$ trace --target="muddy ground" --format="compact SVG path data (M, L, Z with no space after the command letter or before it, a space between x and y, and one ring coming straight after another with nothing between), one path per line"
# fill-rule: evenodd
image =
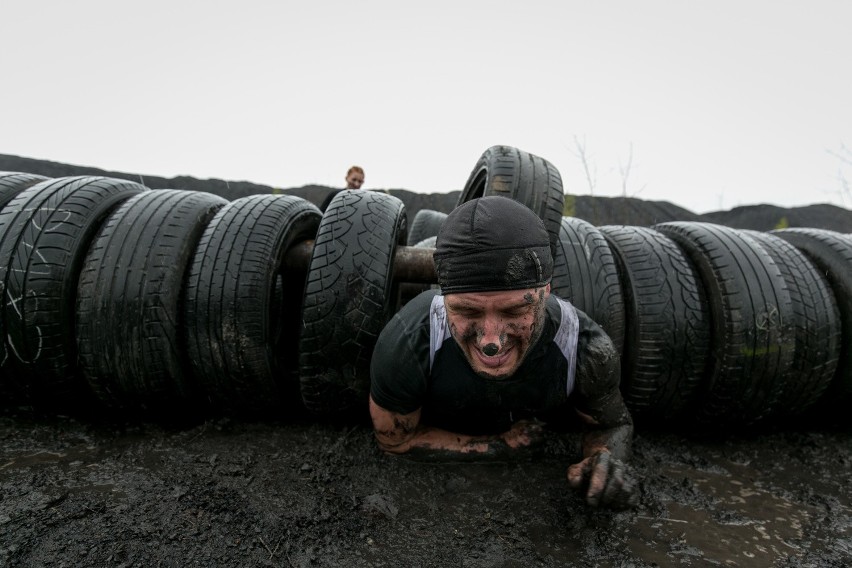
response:
M78 419L7 413L0 417L0 566L484 566L607 566L630 567L661 566L836 567L852 565L852 432L848 427L777 429L712 441L666 432L638 430L632 464L640 482L641 502L637 509L621 512L592 511L567 488L563 472L578 450L576 432L548 434L544 448L532 459L508 463L466 464L423 464L379 453L367 424L324 424L306 420L283 423L255 423L218 419L184 425L95 423Z

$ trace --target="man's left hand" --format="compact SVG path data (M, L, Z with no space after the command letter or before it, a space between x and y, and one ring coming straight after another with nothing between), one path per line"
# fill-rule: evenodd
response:
M604 506L616 509L624 509L635 506L638 498L633 481L629 475L628 468L624 463L613 457L608 450L601 450L577 463L570 466L567 473L569 485L574 489L585 493L586 502L593 507Z
M543 441L544 435L543 427L541 423L534 421L522 420L513 424L509 430L499 436L506 444L509 448L513 450L535 446L539 444Z

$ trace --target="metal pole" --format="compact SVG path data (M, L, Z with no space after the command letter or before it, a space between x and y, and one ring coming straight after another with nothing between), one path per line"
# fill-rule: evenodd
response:
M433 258L434 249L405 246L397 246L395 253L393 267L393 278L401 282L421 283L434 284L437 280ZM314 240L306 240L291 247L285 255L283 266L285 270L308 271L314 245Z

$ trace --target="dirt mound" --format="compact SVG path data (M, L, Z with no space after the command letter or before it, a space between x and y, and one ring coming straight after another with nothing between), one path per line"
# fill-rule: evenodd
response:
M703 215L702 220L726 225L731 227L764 231L792 227L820 228L845 233L852 233L852 211L828 204L818 204L794 208L783 208L766 204L738 207L728 211L714 212Z
M666 201L649 201L633 198L566 195L564 214L581 218L595 225L623 225L646 226L669 221L705 221L733 227L765 231L787 227L807 227L828 229L844 233L852 233L852 211L832 205L820 204L794 208L783 208L770 205L752 205L700 215ZM249 195L263 193L285 193L298 196L318 205L333 188L314 185L286 188L276 188L244 181L202 180L186 176L167 178L137 174L107 171L95 168L0 154L0 171L32 173L52 177L80 175L100 175L139 182L153 189L180 189L209 192L231 200ZM431 209L447 213L456 206L460 190L449 190L445 193L421 194L402 189L381 190L402 199L410 221L420 209Z

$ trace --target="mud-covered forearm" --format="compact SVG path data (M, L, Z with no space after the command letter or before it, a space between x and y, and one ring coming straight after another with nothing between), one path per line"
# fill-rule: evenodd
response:
M588 457L600 451L605 450L609 451L615 458L623 461L628 459L631 455L632 439L633 433L632 424L605 430L598 430L592 429L584 432L582 442L582 447L583 457Z
M583 410L577 409L584 424L584 429L582 437L582 446L583 456L587 457L603 450L607 450L616 458L622 460L629 458L632 444L633 430L632 420L619 391L615 389L606 395L590 401Z
M458 434L424 425L420 421L421 412L419 409L407 414L396 413L383 408L374 402L370 397L370 410L375 436L380 449L389 453L414 455L432 452L433 453L464 455L486 455L497 450L500 444L500 437L477 437Z
M569 485L583 495L587 503L593 507L605 506L619 509L634 506L638 497L629 467L625 462L630 457L633 431L632 420L619 390L620 376L620 357L610 339L598 329L592 328L584 343L584 349L578 352L578 399L577 410L584 423L582 442L583 460L569 466L567 474Z
M537 444L542 438L542 429L540 424L534 422L522 421L515 423L510 430L499 435L483 436L473 436L455 433L426 425L420 423L420 409L408 414L393 413L377 405L371 398L370 403L370 411L376 439L380 448L387 453L402 454L412 458L433 461L477 461L486 459L491 460L525 454L524 449Z
M401 420L396 420L394 426L388 430L376 427L374 431L379 447L384 451L397 454L408 453L420 450L449 452L454 453L484 453L488 451L489 444L496 441L488 437L478 437L466 436L422 425L418 425L411 429L406 428L400 425Z
M393 448L382 445L378 432L379 448L391 453L404 454L407 458L423 461L445 462L450 461L462 461L466 462L499 459L510 454L511 450L506 442L499 436L466 436L435 428L427 427L422 427L405 443Z
M623 460L630 456L633 432L632 419L619 390L621 367L618 353L608 336L597 330L585 338L584 347L578 354L577 382L578 392L577 411L584 423L584 430L582 442L583 457L588 457L602 450L608 450L616 459Z

